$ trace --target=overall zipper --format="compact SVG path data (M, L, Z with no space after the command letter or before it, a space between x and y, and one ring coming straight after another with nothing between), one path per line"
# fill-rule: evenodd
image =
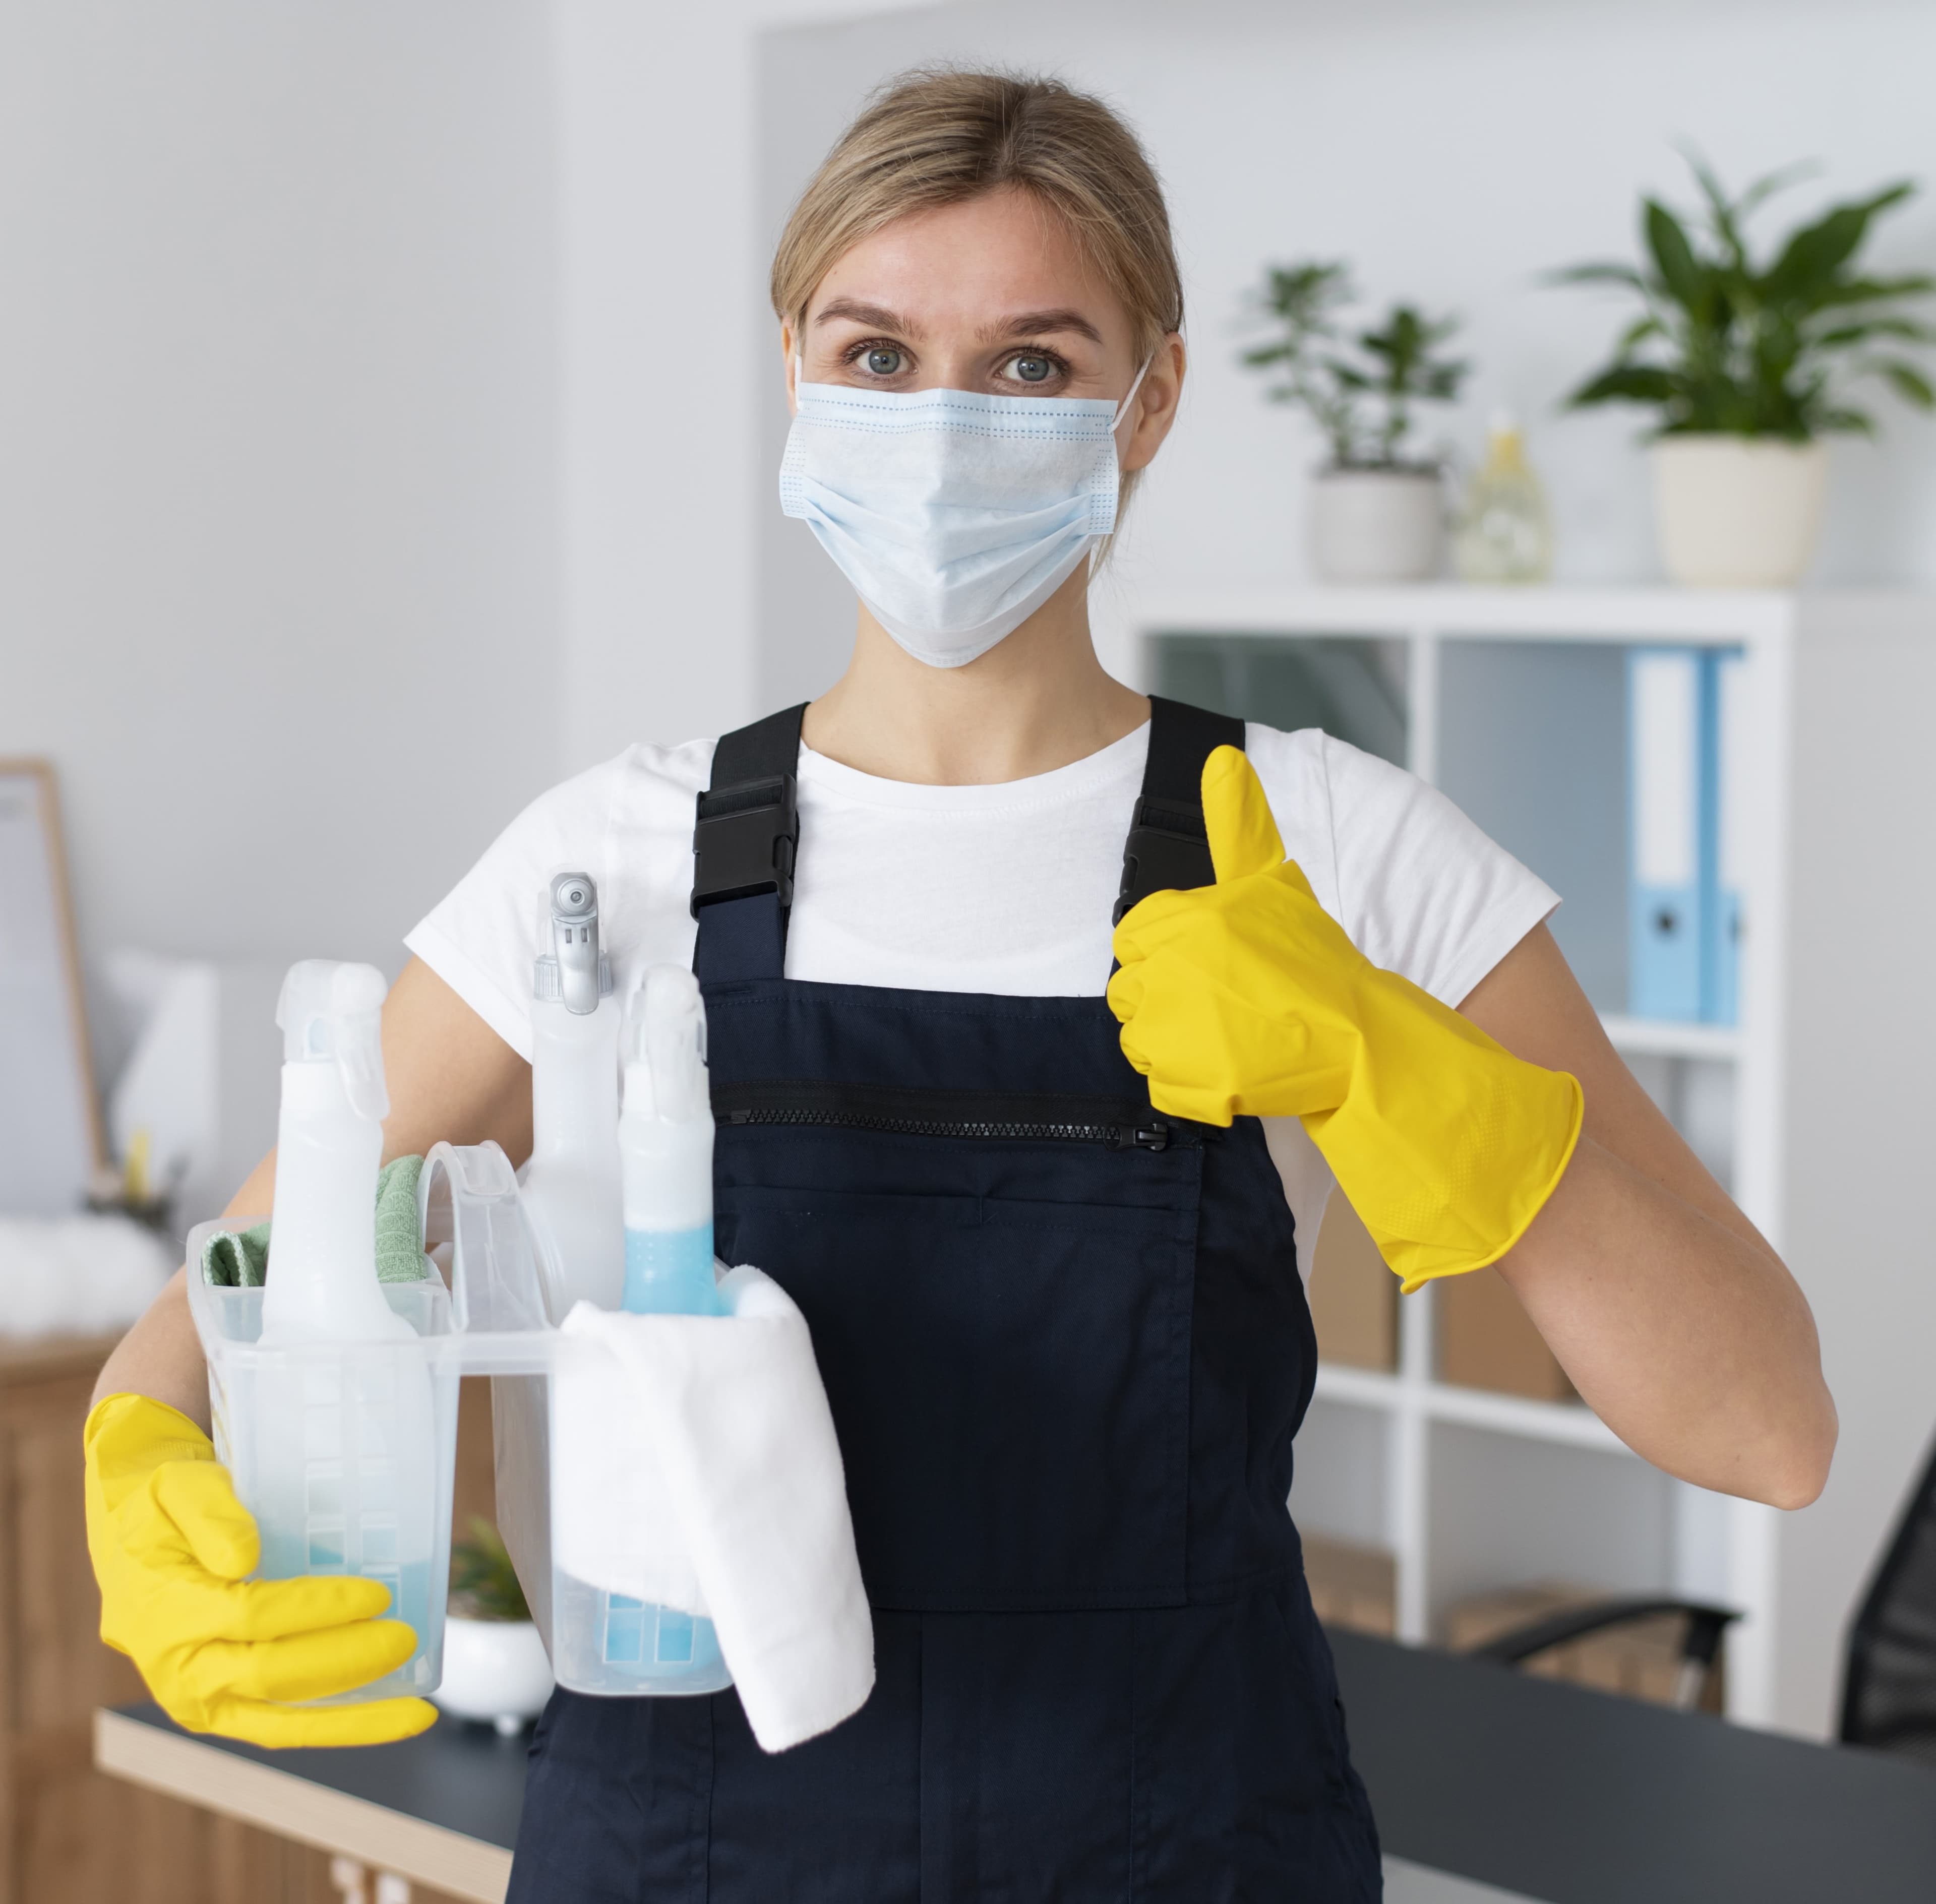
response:
M1131 1099L1094 1096L927 1090L800 1080L771 1080L714 1085L712 1097L716 1121L721 1128L763 1126L839 1127L900 1135L993 1140L1063 1141L1156 1152L1202 1141L1200 1127L1165 1117Z

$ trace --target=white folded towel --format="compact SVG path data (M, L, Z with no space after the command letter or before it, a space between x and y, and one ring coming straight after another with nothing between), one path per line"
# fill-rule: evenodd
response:
M614 1313L579 1303L564 1321L553 1405L552 1537L560 1566L598 1588L711 1617L755 1739L766 1751L779 1752L831 1728L864 1703L874 1680L872 1622L860 1575L837 1440L804 1318L785 1292L757 1269L743 1266L721 1280L724 1317Z

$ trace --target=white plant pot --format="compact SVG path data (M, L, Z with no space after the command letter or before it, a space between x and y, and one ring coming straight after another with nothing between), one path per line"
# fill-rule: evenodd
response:
M1705 434L1668 435L1656 440L1650 449L1657 534L1663 564L1672 580L1686 585L1708 587L1786 587L1798 582L1813 558L1821 524L1826 487L1826 446Z
M1322 580L1331 583L1363 584L1411 582L1430 579L1439 572L1443 557L1444 508L1441 479L1436 470L1333 468L1320 471L1314 479L1311 501L1310 553L1314 570Z
M451 1616L446 1622L442 1680L431 1697L439 1708L457 1718L492 1723L507 1736L515 1733L541 1712L554 1687L552 1672L537 1627L530 1621L485 1621Z

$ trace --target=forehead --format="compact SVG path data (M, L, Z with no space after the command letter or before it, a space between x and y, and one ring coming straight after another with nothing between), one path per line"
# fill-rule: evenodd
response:
M1088 316L1107 338L1129 330L1128 320L1114 293L1084 255L1058 214L1029 193L1007 190L899 218L852 247L827 271L809 302L808 317L839 298L890 309L928 328L984 325L1006 312L1069 308Z

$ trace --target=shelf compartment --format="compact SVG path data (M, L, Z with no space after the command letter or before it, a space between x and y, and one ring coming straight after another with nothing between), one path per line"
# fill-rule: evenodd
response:
M1389 1550L1307 1533L1302 1537L1306 1578L1315 1613L1324 1625L1386 1637L1395 1637L1396 1627L1396 1559Z
M1296 1439L1290 1507L1293 1519L1303 1534L1360 1547L1384 1547L1389 1544L1393 1422L1389 1412L1320 1396L1314 1401Z
M1602 1449L1534 1439L1484 1422L1439 1420L1432 1424L1428 1458L1432 1483L1427 1514L1426 1632L1442 1638L1447 1614L1463 1602L1513 1588L1565 1582L1608 1593L1668 1591L1674 1579L1675 1482L1641 1461Z
M1472 1427L1524 1439L1568 1445L1638 1459L1584 1404L1540 1401L1435 1382L1415 1383L1402 1377L1321 1362L1317 1372L1315 1397L1319 1401L1392 1413L1414 1409L1429 1420Z

